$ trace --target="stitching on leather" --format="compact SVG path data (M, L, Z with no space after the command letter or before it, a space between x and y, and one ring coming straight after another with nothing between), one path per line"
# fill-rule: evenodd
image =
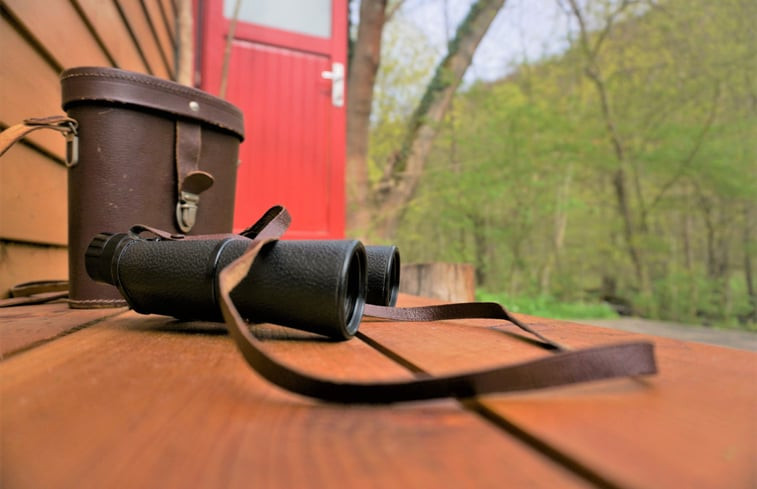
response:
M87 72L85 73L70 73L61 77L61 81L73 78L88 77L93 77L108 78L129 81L140 84L153 87L180 95L200 99L220 110L230 110L234 112L240 112L233 104L228 103L200 90L180 87L158 80L145 79L135 76L106 73ZM236 133L237 130L214 120L213 124L224 128Z
M69 302L75 304L126 304L126 300L116 300L118 299L111 300L101 299L81 300L69 299L68 303Z
M88 73L71 73L61 77L61 80L80 77L95 77L119 79L130 81L146 85L151 85L178 94L196 96L206 100L212 104L227 108L235 108L232 104L218 99L211 95L199 90L174 86L175 85L157 80L145 79L134 76L103 73Z

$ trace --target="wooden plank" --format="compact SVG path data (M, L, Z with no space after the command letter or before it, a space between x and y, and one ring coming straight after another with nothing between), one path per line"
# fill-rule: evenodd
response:
M151 74L163 78L170 79L171 76L161 55L159 49L157 42L152 32L140 0L117 0L117 4L150 70Z
M64 166L26 145L18 144L6 153L0 166L0 238L11 240L63 245L67 245L67 171Z
M236 487L588 487L586 483L450 401L386 407L348 407L319 403L278 390L251 372L220 324L182 323L165 318L140 316L129 312L11 357L0 364L0 398L4 399L0 419L3 487L54 487L59 488ZM409 373L359 340L332 342L283 328L269 327L262 332L272 352L284 360L316 373L351 379L407 378Z
M109 66L110 62L74 6L67 1L31 0L4 0L5 5L13 15L42 46L48 51L61 67L65 68L84 65L88 66L92 65Z
M95 31L110 56L114 60L116 67L137 72L146 72L147 68L115 3L111 1L91 0L72 0Z
M167 30L167 25L162 14L159 0L143 0L143 4L147 15L147 19L157 40L157 44L165 63L167 64L172 78L175 78L175 61L173 40L171 35Z
M62 300L54 303L31 306L23 306L0 308L0 359L5 358L13 354L36 346L111 316L123 313L127 308L101 309L84 309L70 310L66 301Z
M167 31L171 37L175 47L178 38L177 25L177 11L172 1L170 0L158 0L159 5L162 12Z
M42 117L63 113L61 107L59 78L55 70L19 33L5 17L0 17L0 45L3 51L0 69L0 123L6 127L20 122L29 117ZM51 131L37 131L26 138L31 142L63 160L65 156L65 142L59 133Z
M66 280L68 276L68 254L65 248L38 246L0 241L0 297L7 297L9 289L14 285L25 282L40 280Z
M418 369L437 375L457 373L464 371L483 369L541 358L550 353L532 341L533 337L504 321L482 319L427 322L396 322L366 319L361 325L359 331L368 340L376 343ZM400 294L399 304L404 307L440 303L438 300L424 299Z
M757 455L757 354L749 352L647 336L655 342L660 374L642 380L621 379L547 390L536 393L489 396L479 401L480 409L504 427L571 466L577 467L603 484L620 487L685 487L689 488L754 487ZM480 326L466 328L458 324L400 324L365 322L360 331L374 341L429 373L437 374L514 362L548 354L522 342L514 343L495 330L483 327L487 321L467 321ZM645 337L624 332L551 320L523 317L527 322L549 338L576 348L640 339ZM504 323L505 330L517 331Z
M401 268L401 277L400 290L408 294L454 302L469 302L475 300L475 269L472 264L462 263L433 262L429 263L403 264Z
M757 481L757 353L656 337L645 337L655 342L660 372L658 376L642 381L608 382L566 389L548 398L538 395L519 400L503 399L486 401L487 407L516 425L577 459L590 461L620 483L631 487L752 488ZM538 325L541 332L577 347L589 346L643 337L584 325L544 321ZM567 400L562 405L559 424L548 411L554 403Z

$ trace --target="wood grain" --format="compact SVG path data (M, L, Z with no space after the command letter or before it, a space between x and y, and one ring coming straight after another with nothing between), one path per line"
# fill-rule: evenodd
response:
M126 313L17 355L0 364L2 485L9 488L42 487L70 488L236 487L457 487L589 487L585 482L451 401L388 407L347 407L318 403L280 391L251 372L220 325L207 323L182 323L166 318ZM408 378L409 372L360 341L334 342L283 328L269 326L255 328L276 357L316 373L354 379Z
M2 55L0 66L0 129L19 123L28 118L62 114L59 75L60 69L80 65L114 65L129 70L145 72L147 67L114 0L6 0L0 10L0 43ZM0 163L0 239L59 246L66 244L66 184L60 180L65 171L50 162L63 162L65 155L65 141L58 132L38 131L24 139L29 146L18 145ZM4 295L11 284L32 279L64 278L67 273L65 250L3 243L0 261L0 296ZM162 65L157 67L158 74L167 77L168 73L155 37L149 27L146 10L158 16L156 31L166 45L171 43L159 0L124 0L123 4L128 5L129 23L136 28L148 59L158 59Z
M656 343L660 375L643 381L607 382L561 390L546 398L542 394L516 401L505 399L487 401L486 406L516 425L577 458L599 467L619 483L631 487L754 488L757 484L757 353L656 337L647 337ZM579 347L641 337L591 326L542 320L541 332ZM561 403L560 422L550 412L555 403Z
M156 38L158 47L164 61L167 65L172 78L174 78L175 70L175 63L173 39L167 29L167 25L164 19L159 0L142 1L146 12L148 21Z
M72 4L68 1L30 0L4 0L5 5L19 22L24 25L33 38L48 51L61 67L66 68L77 66L109 66L110 62L95 40L87 26Z
M160 7L163 14L163 17L166 24L168 33L172 37L172 42L176 45L178 37L177 28L177 17L178 13L175 4L170 0L159 0Z
M401 267L401 277L400 290L405 293L425 297L455 302L469 302L475 300L475 271L473 265L462 263L452 263L435 262L431 263L404 264Z
M68 238L67 233L67 171L65 167L28 146L23 144L17 144L6 153L0 163L0 238L12 240L53 244L65 246ZM30 186L30 176L34 176L33 182Z
M140 0L115 0L128 26L147 64L150 74L163 78L170 79L171 76L165 63L160 53L160 49L151 29L146 15Z
M757 354L749 352L647 336L655 342L660 374L646 379L621 379L547 390L535 393L488 396L479 401L479 408L503 427L568 464L590 473L601 483L618 487L661 488L677 487L698 488L754 488L757 453ZM476 368L514 362L550 354L521 341L512 341L496 330L483 327L484 323L479 319L474 326L427 324L366 322L360 327L363 334L428 373L441 374L464 368ZM549 338L574 348L613 343L643 338L630 333L551 320L523 317L527 323ZM504 323L504 330L517 331Z
M78 310L74 312L68 308L68 304L64 300L53 303L30 306L24 306L0 308L0 359L79 329L92 323L117 314L123 313L127 308Z
M94 29L106 50L115 63L116 67L137 72L146 72L147 68L114 1L88 0L72 0L87 21Z
M66 280L68 276L68 254L66 248L42 246L0 241L0 297L7 297L8 290L14 285L25 282L39 280Z
M7 127L21 122L29 117L44 117L62 113L58 75L55 70L21 35L5 17L0 17L0 46L2 46L2 61L0 65L0 82L2 86L0 93L0 124ZM65 155L65 140L60 134L52 131L38 131L28 136L27 140L56 156L63 162Z

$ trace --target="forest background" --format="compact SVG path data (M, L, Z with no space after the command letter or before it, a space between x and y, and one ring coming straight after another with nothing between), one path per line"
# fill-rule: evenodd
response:
M367 126L363 181L359 187L348 167L348 232L375 242L396 242L405 262L464 262L474 264L479 299L496 299L515 311L560 317L608 316L618 311L645 317L757 330L757 296L754 283L755 228L757 200L757 3L752 0L586 0L547 0L565 29L555 29L541 51L488 48L486 58L505 69L494 75L469 69L437 120L419 112L433 88L446 78L445 56L455 49L466 20L482 1L408 0L381 2L383 21ZM430 126L430 145L422 166L396 165L408 149L401 144L418 124ZM430 7L441 9L448 46L440 48L421 11ZM411 180L415 182L399 207L382 207L382 197ZM495 27L504 16L513 15L526 0L511 0L496 9ZM357 42L360 2L350 1L353 43ZM450 9L461 6L469 15L452 23ZM391 212L392 226L381 224L384 213ZM522 37L530 26L520 25Z

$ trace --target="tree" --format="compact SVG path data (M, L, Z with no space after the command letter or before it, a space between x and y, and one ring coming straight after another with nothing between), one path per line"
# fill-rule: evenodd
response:
M623 221L624 236L628 253L633 263L639 287L647 292L650 286L644 257L639 236L647 231L647 225L644 219L637 223L634 218L630 194L628 159L626 145L620 132L611 101L605 73L599 60L601 50L616 21L633 2L624 0L604 19L604 26L592 42L585 15L576 0L567 0L579 26L580 46L585 58L585 73L596 89L597 95L600 101L602 117L617 163L611 179L617 201L618 211Z
M348 83L346 162L346 171L348 210L348 229L362 229L369 218L368 195L370 184L368 175L367 158L370 124L370 117L373 100L373 89L380 62L382 33L386 18L387 0L360 1L360 20L356 40L352 47Z
M356 106L348 112L348 196L350 197L348 227L360 234L372 229L385 238L392 235L408 203L413 197L424 172L427 159L441 122L482 38L505 0L477 0L471 6L467 15L458 27L454 38L449 42L446 56L440 62L409 122L403 140L392 158L385 163L380 181L376 186L368 179L366 131L370 114L366 112L372 97L372 88L379 59L376 43L384 26L386 5L383 1L364 7L365 1L361 3L361 16L350 74L349 103Z
M603 37L595 57L602 88L586 72L589 58L580 35L570 37L565 52L521 66L501 81L475 83L458 92L453 108L441 125L417 192L394 239L409 261L465 261L475 263L479 284L490 291L529 296L544 293L568 300L604 296L644 314L670 319L720 324L753 320L755 205L756 107L757 46L748 19L754 18L756 4L742 0L669 0L634 2L618 13L622 0L576 1L585 19L586 38L590 49ZM637 266L629 252L625 225L629 222L647 280L647 292L641 290ZM621 213L614 178L621 163L628 215ZM623 159L619 162L614 141L621 145ZM610 112L603 111L602 93ZM610 29L603 21L612 18Z

